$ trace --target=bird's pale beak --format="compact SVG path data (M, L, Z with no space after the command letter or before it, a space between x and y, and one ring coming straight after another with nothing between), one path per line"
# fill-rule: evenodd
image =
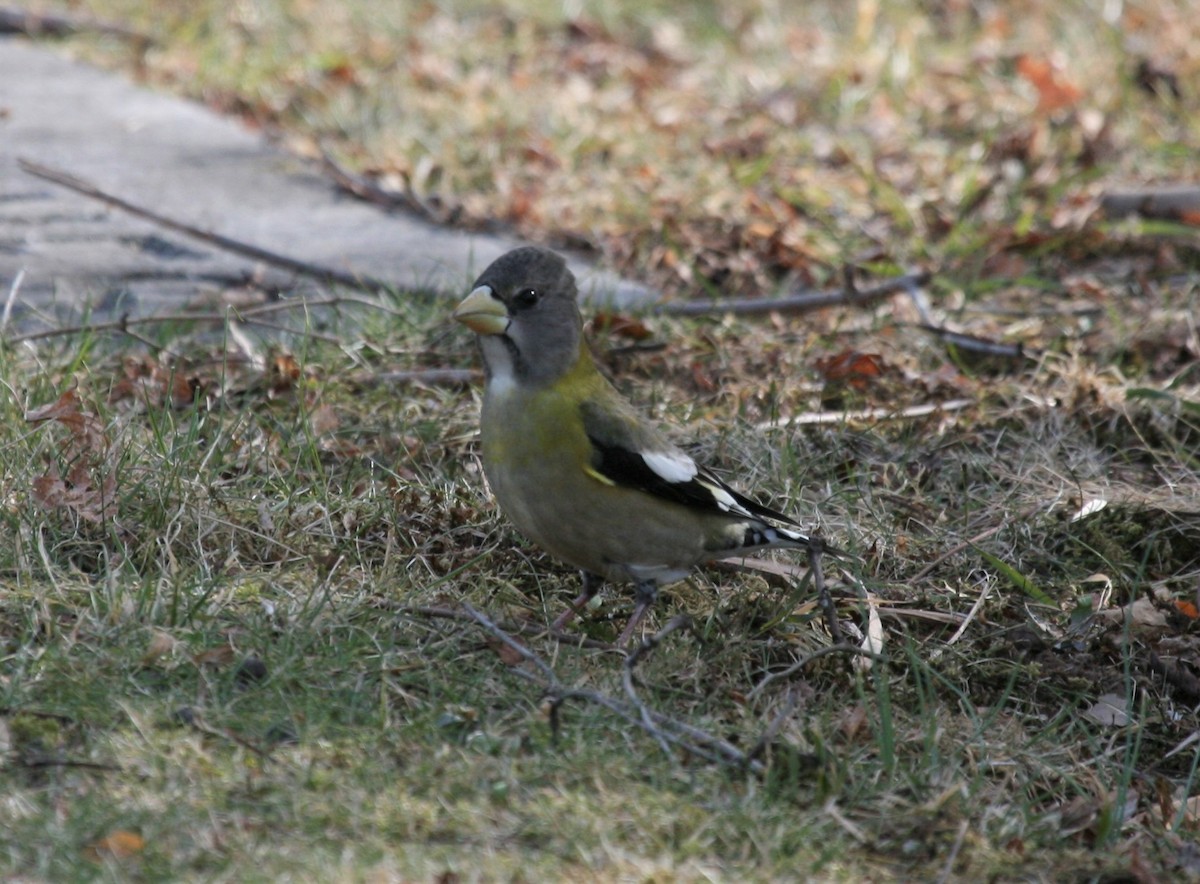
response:
M484 285L476 288L458 305L452 317L480 335L499 335L506 333L509 323L509 317L506 307L496 296L489 286Z

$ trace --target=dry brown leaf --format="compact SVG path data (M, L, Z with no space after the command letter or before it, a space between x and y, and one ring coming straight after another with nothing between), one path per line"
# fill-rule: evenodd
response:
M1038 95L1037 113L1044 115L1048 115L1060 110L1072 107L1078 103L1083 95L1083 91L1066 79L1054 66L1050 61L1023 54L1017 60L1016 65L1017 73L1033 85Z
M115 830L96 840L86 847L84 852L88 859L99 862L108 859L124 859L141 853L145 847L145 840L136 833L125 830Z
M71 443L68 447L68 453L72 456L83 454L103 455L106 449L103 429L97 416L93 413L85 410L75 388L73 387L64 392L56 401L25 413L25 419L31 423L41 423L47 421L54 421L67 428L71 435Z
M211 666L218 667L228 665L235 659L237 652L229 643L204 650L193 656L193 662L199 666Z
M335 409L328 404L322 403L312 410L309 417L311 429L314 435L320 437L336 431L341 425L340 419Z
M33 498L47 510L66 509L86 521L98 524L114 516L116 511L115 491L117 482L110 474L96 484L87 464L77 461L64 480L55 466L51 466L44 475L34 479L31 490Z
M885 370L882 356L874 353L864 353L847 349L833 356L820 358L814 362L814 368L824 376L827 383L848 385L859 390L865 389L873 378L881 377Z
M179 642L171 634L157 629L152 635L146 650L142 655L141 662L143 666L151 665L161 658L169 654L178 646Z
M497 640L489 641L489 646L506 666L511 667L517 666L525 659L521 652L507 643Z
M613 336L620 337L635 341L642 341L650 338L652 334L648 327L641 321L627 315L603 311L595 313L592 323L594 329L598 332L605 332Z
M271 391L276 394L290 390L300 378L301 372L299 364L294 355L286 352L274 353L268 365L268 379Z

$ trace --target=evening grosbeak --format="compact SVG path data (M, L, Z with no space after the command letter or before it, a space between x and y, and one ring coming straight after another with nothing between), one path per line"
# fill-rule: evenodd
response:
M659 585L682 579L698 563L779 547L810 547L814 540L773 522L799 526L791 519L744 496L701 467L634 409L599 371L583 338L575 278L562 258L549 250L524 246L493 261L452 316L477 333L486 373L481 422L483 469L501 509L522 533L555 557L583 570L583 592L554 624L556 630L569 622L606 581L635 584L636 608L619 641L624 646L656 598Z

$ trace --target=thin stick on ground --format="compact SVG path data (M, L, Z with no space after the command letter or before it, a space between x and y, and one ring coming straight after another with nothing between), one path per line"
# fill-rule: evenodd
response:
M85 32L90 32L130 40L142 51L154 45L155 41L147 34L137 32L118 24L86 16L73 16L33 11L5 6L0 8L0 33L18 33L32 37L44 36L63 37Z
M404 209L415 213L435 223L448 224L456 211L455 207L440 208L417 194L409 187L401 191L385 190L364 177L356 175L343 167L322 147L320 151L323 168L338 186L355 197L375 205L390 209Z
M224 312L171 313L140 317L123 316L115 320L66 326L18 335L6 339L12 344L83 334L96 334L104 332L116 332L132 335L131 328L176 323L204 323L221 324L235 320L297 335L305 335L336 344L342 342L336 337L307 330L289 329L259 318L260 316L285 310L308 310L320 307L336 307L348 305L364 306L398 315L403 314L384 304L364 298L349 296L332 296L313 299L300 299L280 301L249 308L235 308L231 306Z
M655 314L692 317L730 314L744 316L762 315L770 313L798 314L836 306L864 306L901 292L906 292L925 284L933 277L929 270L920 270L883 281L877 285L863 289L845 288L829 292L802 292L778 298L752 298L675 302L658 305L651 312Z
M229 252L329 284L336 284L364 291L397 290L401 288L396 283L362 274L348 273L281 254L176 220L107 192L92 183L64 171L40 164L21 157L17 163L25 172L105 203L113 207Z
M884 656L863 648L849 644L839 644L825 647L806 655L796 662L785 669L767 675L750 691L748 698L753 699L762 693L768 685L779 679L786 679L803 669L819 658L830 655L843 653L882 662L886 660Z
M550 666L537 654L517 641L491 619L471 606L464 603L463 608L469 618L532 665L533 669L510 667L509 671L542 687L554 702L577 699L608 709L623 719L643 729L662 744L673 745L691 755L705 760L762 774L766 769L762 762L752 758L732 744L701 729L666 715L620 701L601 692L564 685ZM672 623L650 640L649 647L653 647L655 642L681 626Z
M588 638L579 634L549 629L530 623L503 623L496 626L508 633L535 637L545 635L557 640L565 646L596 650L615 651L616 647L611 643ZM458 609L438 606L400 606L395 609L398 613L441 619L445 619L469 622L479 622L476 617Z
M911 583L915 584L927 576L944 561L957 554L976 545L981 541L1010 525L1026 522L1042 509L1045 504L1039 503L1022 512L1014 519L1010 519L993 526L948 550L937 557L909 579Z
M635 688L633 674L637 663L654 649L671 633L690 626L692 620L686 615L678 615L673 618L660 630L652 636L643 640L626 658L623 670L622 682L626 695L638 711L643 726L659 744L665 754L670 755L671 751L666 739L654 720L651 712L639 696Z

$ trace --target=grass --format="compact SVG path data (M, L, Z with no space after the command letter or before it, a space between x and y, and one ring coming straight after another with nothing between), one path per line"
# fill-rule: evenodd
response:
M466 366L474 360L466 334L446 331L443 305L398 302L402 321L360 315L341 330L346 347L297 339L290 384L225 350L194 347L198 403L171 408L151 382L133 399L120 397L133 358L99 341L63 340L50 352L6 351L3 467L10 493L3 514L3 622L4 860L12 871L47 879L138 878L466 878L643 877L860 880L917 877L1057 878L1067 869L1097 879L1126 871L1133 855L1175 870L1188 827L1155 817L1154 787L1178 799L1195 787L1195 748L1165 757L1195 725L1151 671L1146 655L1164 636L1139 641L1121 621L1074 617L1098 569L1114 582L1111 613L1158 586L1181 598L1195 577L1196 524L1163 501L1119 505L1075 524L1053 510L1019 522L1013 515L1071 467L1080 480L1182 465L1186 424L1163 427L1150 465L1111 438L1085 454L1095 475L1081 475L1082 451L1062 445L1090 433L1051 409L979 407L970 420L830 428L774 439L748 429L756 413L792 412L792 402L741 402L744 419L702 445L719 467L741 461L762 485L806 490L834 535L866 556L865 579L887 613L887 664L857 675L833 658L750 698L760 678L824 643L807 598L748 574L696 579L668 591L657 614L692 613L696 632L672 636L637 669L652 707L747 747L786 703L801 700L770 748L762 778L661 751L652 738L594 704L567 702L553 727L544 698L471 622L435 619L415 609L465 600L506 620L544 622L575 592L575 576L523 546L492 510L473 458L474 397L466 388L386 388L370 382L401 351L409 360ZM92 522L29 491L51 465L69 456L114 477L114 517ZM529 646L553 664L561 681L621 697L619 656L533 639ZM658 321L668 354L625 355L621 382L640 384L660 359L685 367L714 346L706 328ZM23 407L55 400L70 379L104 441L82 452L75 423L24 421ZM1167 415L1092 411L1075 416L1128 440ZM690 370L656 385L657 409L674 418L697 406ZM766 343L762 327L724 323L733 345L716 347L731 372ZM619 592L579 627L584 635L612 640L631 601ZM1138 727L1100 727L1084 714L1098 696L1124 695ZM921 612L965 614L985 591L981 614L953 645L955 624L926 620ZM915 582L911 579L936 553L996 528ZM708 416L751 389L723 385L702 408ZM120 833L139 839L128 856L112 845ZM1042 597L1023 592L1014 577L1038 583Z
M639 694L651 708L747 749L775 722L760 776L671 749L596 702L553 703L477 622L433 615L465 601L516 629L552 619L578 590L575 575L522 542L493 509L475 459L476 395L468 386L380 383L388 369L474 366L470 336L447 323L448 306L390 293L375 312L351 306L316 317L324 336L224 337L178 325L146 329L152 348L88 332L0 349L0 749L0 869L33 880L386 880L1045 880L1196 879L1197 708L1195 587L1200 568L1195 228L1095 218L1091 201L1115 181L1165 179L1188 171L1196 96L1145 92L1134 80L1137 40L1156 34L1157 61L1187 81L1196 47L1184 4L1133 5L1100 29L1088 5L1027 3L1020 14L952 7L935 16L898 3L842 8L699 4L690 18L652 2L566 22L557 7L313 4L196 4L167 8L105 0L85 8L155 33L159 46L133 57L126 46L86 37L71 45L279 130L301 150L319 138L356 165L442 201L464 225L498 220L540 240L580 242L678 294L760 291L832 279L847 261L880 271L921 260L939 268L927 296L940 323L994 342L1023 344L1025 357L982 360L914 327L925 320L913 302L768 320L647 318L648 343L597 330L594 343L616 382L717 468L744 477L862 558L845 570L868 589L883 620L885 661L864 672L835 654L755 691L765 678L829 644L804 583L764 572L703 573L664 592L653 623L686 611L694 620L638 663ZM564 685L623 700L619 654L527 636ZM596 642L614 639L632 604L619 590L573 628ZM857 412L966 399L968 407L890 421L854 417ZM1021 56L1067 59L1051 79L1017 73ZM844 621L863 623L863 605L838 581ZM775 423L827 409L848 415L836 423ZM1085 90L1078 103L1037 110L1070 85Z

